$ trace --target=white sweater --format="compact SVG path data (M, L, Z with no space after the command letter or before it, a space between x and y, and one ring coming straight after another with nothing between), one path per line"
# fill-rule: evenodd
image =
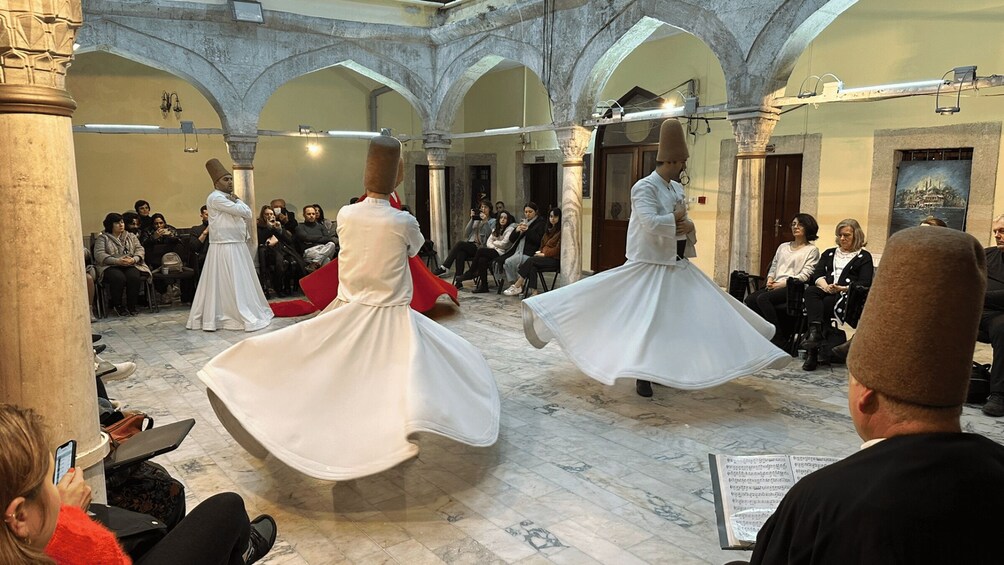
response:
M766 277L776 281L793 277L806 282L813 271L820 257L820 253L817 247L811 243L796 249L792 248L792 242L787 242L780 245L777 250Z

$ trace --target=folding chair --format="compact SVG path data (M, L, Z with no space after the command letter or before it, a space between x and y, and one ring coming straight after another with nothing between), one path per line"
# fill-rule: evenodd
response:
M537 274L540 293L547 292L555 287L560 271L560 266L545 268L541 268L537 270ZM553 276L549 287L545 278L545 273L553 273ZM524 298L529 297L530 288L528 284L524 290Z

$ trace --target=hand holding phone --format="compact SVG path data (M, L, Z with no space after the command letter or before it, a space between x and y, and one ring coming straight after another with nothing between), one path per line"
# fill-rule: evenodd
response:
M76 445L76 441L71 439L57 448L55 454L54 461L55 459L54 484L58 484L64 475L75 465Z

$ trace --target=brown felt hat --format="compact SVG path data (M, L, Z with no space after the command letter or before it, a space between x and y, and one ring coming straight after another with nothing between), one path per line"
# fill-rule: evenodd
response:
M384 134L371 139L369 147L364 175L364 186L366 190L382 194L390 194L395 189L401 158L401 143L395 138Z
M850 373L865 386L902 401L930 407L949 407L962 405L966 399L974 348L983 304L986 281L986 261L984 249L973 236L953 229L931 229L918 226L902 230L889 239L859 323L847 361Z
M671 118L666 120L661 124L658 153L657 152L656 162L677 162L686 161L689 157L689 152L686 143L686 138L682 126L676 118Z
M231 174L218 159L213 158L207 161L205 166L214 184L223 176Z

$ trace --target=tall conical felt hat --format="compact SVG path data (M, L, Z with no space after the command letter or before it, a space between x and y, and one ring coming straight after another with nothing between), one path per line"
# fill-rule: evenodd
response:
M673 117L664 121L661 125L660 131L659 146L656 161L661 162L677 162L686 161L689 157L689 152L686 143L686 139L683 128L679 121Z
M221 178L226 175L230 175L231 174L218 159L213 158L206 162L206 168L214 184Z
M961 406L965 401L971 375L973 353L982 310L987 276L985 251L974 236L949 228L912 227L898 232L888 240L849 352L847 363L850 373L865 386L894 398L914 404L933 407Z
M401 143L395 138L384 134L371 139L369 146L364 177L364 186L366 190L382 194L390 194L395 189L401 157Z

